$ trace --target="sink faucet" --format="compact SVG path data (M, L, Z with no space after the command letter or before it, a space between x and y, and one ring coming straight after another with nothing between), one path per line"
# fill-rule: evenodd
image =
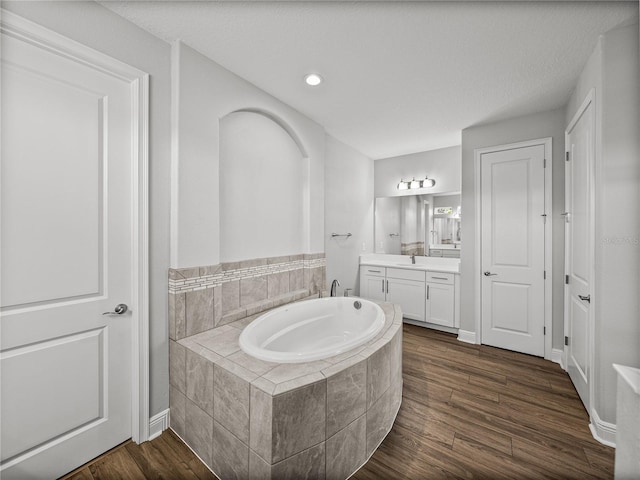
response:
M337 291L337 286L340 286L340 284L338 280L336 279L334 279L331 285L330 294L331 297L333 297L337 295L336 289Z
M412 264L415 264L416 262L416 257L415 259L416 255L414 254L412 254L411 257Z

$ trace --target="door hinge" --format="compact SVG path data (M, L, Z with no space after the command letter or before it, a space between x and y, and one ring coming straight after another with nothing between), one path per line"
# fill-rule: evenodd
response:
M543 335L546 335L546 327L547 326L543 327Z
M570 156L569 151L566 151L566 153L565 160L568 161L570 160Z
M546 168L546 165L547 161L545 157L543 160L543 168Z
M544 270L543 273L543 277L546 281L546 270Z
M565 275L565 284L567 284L568 286L569 282L569 275Z
M566 336L564 338L564 345L567 346L569 345L569 338L570 337Z

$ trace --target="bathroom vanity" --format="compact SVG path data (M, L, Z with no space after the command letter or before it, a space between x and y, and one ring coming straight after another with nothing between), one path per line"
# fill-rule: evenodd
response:
M400 305L405 320L411 323L453 332L460 327L459 277L459 259L450 258L415 257L416 264L412 263L411 257L400 255L373 254L360 256L360 297L388 302Z

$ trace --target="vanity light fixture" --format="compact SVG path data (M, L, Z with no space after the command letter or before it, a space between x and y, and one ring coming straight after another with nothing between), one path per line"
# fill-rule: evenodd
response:
M425 178L422 182L422 188L429 188L435 186L435 180L427 177L425 177Z
M435 186L435 180L431 178L426 177L422 180L416 180L415 177L410 181L404 181L403 179L398 183L397 188L399 190L417 189L428 188Z
M415 177L414 177L412 181L411 180L409 189L417 189L422 188L422 183L420 180L416 180Z
M323 79L319 74L315 73L308 73L304 78L305 83L310 86L316 86L320 85L323 81Z
M401 179L400 183L398 183L397 188L399 190L406 190L410 188L410 183L412 182L405 181Z

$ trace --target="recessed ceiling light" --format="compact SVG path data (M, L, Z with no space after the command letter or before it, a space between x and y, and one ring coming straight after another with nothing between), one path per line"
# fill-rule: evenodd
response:
M311 86L317 86L322 83L323 79L319 74L315 73L312 73L308 74L304 77L305 83Z

